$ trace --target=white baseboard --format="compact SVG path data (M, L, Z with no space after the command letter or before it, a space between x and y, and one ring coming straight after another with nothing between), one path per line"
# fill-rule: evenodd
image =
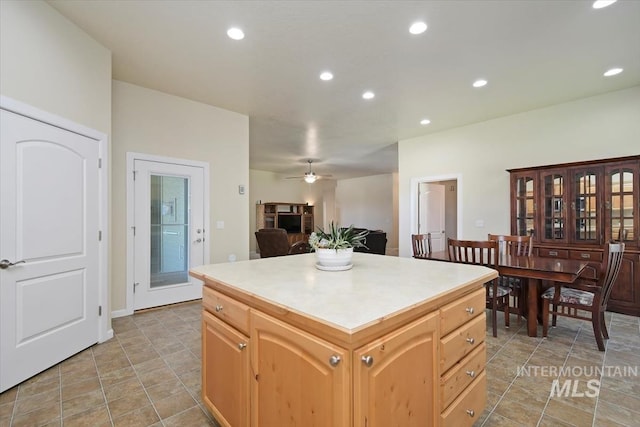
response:
M125 317L126 316L133 315L133 311L130 311L126 309L121 309L123 310L116 310L111 312L111 318Z

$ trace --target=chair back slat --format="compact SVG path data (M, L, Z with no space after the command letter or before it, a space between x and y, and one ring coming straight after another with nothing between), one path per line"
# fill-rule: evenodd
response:
M498 265L499 255L499 246L497 241L458 240L449 238L447 241L449 259L454 262L485 265L490 266Z
M510 255L525 256L532 256L533 240L531 235L524 236L514 235L506 235L488 234L488 240L494 240L498 241L499 245L500 256Z
M413 254L414 256L431 254L432 250L431 241L431 236L430 232L425 234L414 234L410 237L412 237L412 242Z
M605 309L614 284L618 276L622 263L625 246L624 243L617 242L607 244L608 247L604 254L606 258L603 264L607 266L605 270L601 275L600 284L602 288L602 295L601 304Z

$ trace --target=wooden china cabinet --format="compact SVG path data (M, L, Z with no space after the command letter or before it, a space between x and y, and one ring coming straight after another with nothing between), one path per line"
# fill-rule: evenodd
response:
M534 253L540 256L549 257L590 260L589 268L585 274L596 278L602 266L604 243L613 240L623 240L626 245L623 266L610 298L608 308L613 311L640 317L640 155L626 157L509 170L511 186L511 233L521 235L534 233Z

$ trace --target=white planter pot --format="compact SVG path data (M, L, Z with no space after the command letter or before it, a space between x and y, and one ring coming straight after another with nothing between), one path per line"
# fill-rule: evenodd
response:
M319 269L326 270L345 270L351 268L352 264L353 248L349 248L345 249L315 249L316 265Z

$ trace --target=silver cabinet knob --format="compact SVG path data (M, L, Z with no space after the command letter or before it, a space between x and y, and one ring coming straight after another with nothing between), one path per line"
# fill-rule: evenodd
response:
M0 269L6 269L13 266L17 265L18 264L25 263L27 262L23 260L13 263L6 259L4 259L0 261Z
M470 409L466 410L466 412L470 417L474 417L475 415L475 411L473 409Z
M337 355L332 355L329 359L329 361L330 365L334 367L338 365L340 363L341 359L341 357Z
M245 343L239 343L238 346L239 350L244 350L247 346L247 344Z
M473 307L469 307L464 310L470 315L472 315L474 313L474 309Z
M361 360L367 367L371 367L372 365L374 360L372 356L362 356Z
M466 340L469 344L473 345L475 343L475 339L471 337L472 338L467 338Z
M470 371L466 371L466 374L472 378L476 377L475 376L475 371L471 370Z
M221 312L223 310L223 306L221 305L216 305L215 307L215 311L217 312Z

